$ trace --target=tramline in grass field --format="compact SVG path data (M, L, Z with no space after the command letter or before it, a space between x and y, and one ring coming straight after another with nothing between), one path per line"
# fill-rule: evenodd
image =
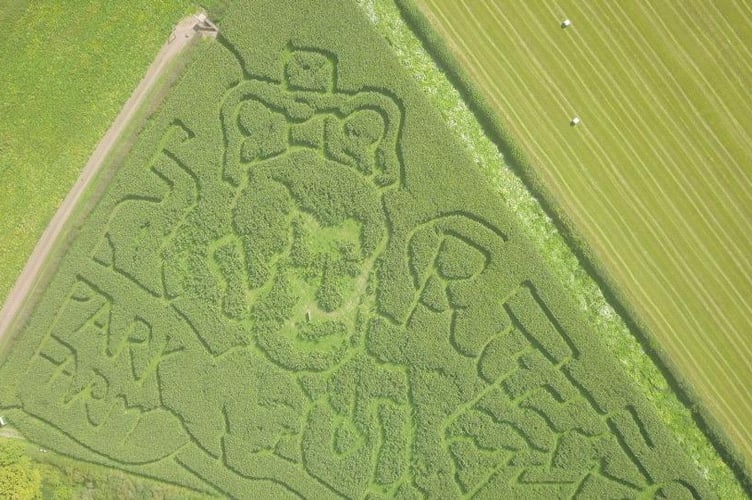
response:
M236 2L224 16L219 41L202 45L185 75L142 135L76 239L0 370L0 408L32 440L60 453L206 492L232 496L401 497L482 495L497 497L711 496L709 487L620 368L618 360L600 345L500 200L354 3L259 1Z

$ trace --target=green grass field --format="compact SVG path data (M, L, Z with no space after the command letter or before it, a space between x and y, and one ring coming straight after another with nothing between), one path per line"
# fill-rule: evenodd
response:
M505 497L712 496L712 489L650 405L590 329L532 245L509 210L355 2L237 1L223 17L221 40L199 46L193 62L141 136L78 235L0 369L0 407L14 425L35 442L66 455L205 492L229 496L388 497L399 498L481 496Z
M752 102L746 89L752 75L752 59L745 43L752 32L752 13L742 3L624 2L448 2L420 0L424 10L530 158L540 178L592 250L595 260L600 263L683 377L691 383L712 415L747 457L752 457L752 391L747 381L752 380L751 354L752 304L751 260L752 180L748 166L752 153ZM570 127L569 120L576 115L583 119L579 127ZM559 24L565 18L572 19L572 27L563 30Z
M139 81L176 22L190 11L193 1L149 2L135 0L112 2L85 1L70 5L60 2L30 2L23 0L11 0L0 7L0 60L3 64L0 80L0 180L0 303L4 300L48 222L84 167L89 156Z

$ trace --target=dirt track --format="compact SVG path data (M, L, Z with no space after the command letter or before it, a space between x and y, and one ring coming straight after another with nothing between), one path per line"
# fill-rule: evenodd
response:
M38 276L71 214L86 189L101 168L105 159L137 111L172 59L180 53L194 37L201 35L193 28L199 21L194 15L180 21L167 41L162 47L141 81L93 152L77 181L62 203L42 235L25 266L10 292L0 312L0 343L9 332L11 324L35 285Z

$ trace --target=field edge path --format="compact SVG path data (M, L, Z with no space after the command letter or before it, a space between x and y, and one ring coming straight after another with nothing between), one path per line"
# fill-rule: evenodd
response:
M171 61L184 50L196 36L201 36L201 31L194 29L204 20L200 14L185 17L177 24L149 67L147 71L93 152L76 182L63 201L43 233L0 310L0 349L14 321L29 295L37 283L37 279L55 244L83 194L102 167L105 160L140 107Z

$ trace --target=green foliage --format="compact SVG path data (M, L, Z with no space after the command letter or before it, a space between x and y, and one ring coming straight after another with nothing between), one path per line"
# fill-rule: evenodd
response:
M0 438L0 467L4 467L19 463L23 461L29 461L24 455L24 445L22 441L4 438Z
M39 497L41 486L41 476L38 470L32 468L21 464L14 464L5 466L0 469L0 497L12 499L34 499Z
M344 300L341 283L341 274L339 263L327 260L324 264L324 268L321 285L317 292L316 297L319 307L326 312L331 312L341 307Z
M300 90L325 91L329 90L332 78L332 67L329 60L323 53L311 52L297 52L288 60L285 69L285 76L290 88Z
M353 3L246 0L233 5L225 14L221 43L207 43L134 148L72 246L0 374L9 384L0 391L0 406L13 406L19 427L43 443L66 454L223 496L400 497L455 497L476 492L520 497L573 494L580 488L624 488L636 497L671 481L682 481L705 497L708 488L611 356L603 349L517 225L517 221L465 155L439 117Z
M467 279L483 270L485 263L485 257L475 248L458 238L451 236L443 240L436 263L437 268L442 278L452 280L463 279Z
M238 112L238 123L244 135L249 137L243 141L241 148L241 161L250 162L256 159L270 157L283 152L286 147L288 125L283 115L273 112L257 101L246 101Z

